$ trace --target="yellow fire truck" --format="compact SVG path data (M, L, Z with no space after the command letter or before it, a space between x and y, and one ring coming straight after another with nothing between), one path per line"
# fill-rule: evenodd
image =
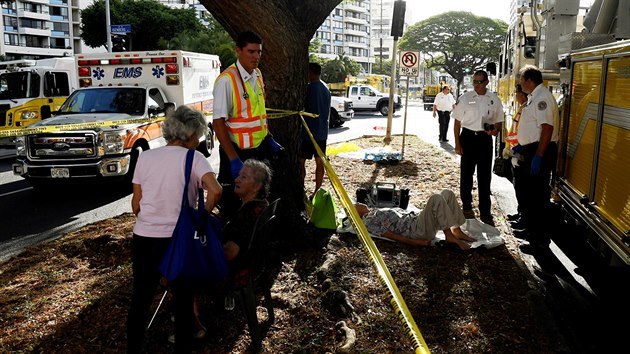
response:
M630 264L630 102L630 40L572 51L563 60L567 67L562 74L562 81L566 96L563 121L561 127L561 139L556 188L565 208L577 223L584 223L591 231L591 239L601 253L613 263L620 258L625 264Z
M630 10L619 2L606 0L596 1L582 19L579 12L579 0L543 0L524 5L517 11L517 21L510 27L500 56L498 92L506 109L506 125L508 129L515 108L513 103L514 89L518 79L518 72L525 64L534 64L542 70L546 85L558 98L560 113L557 169L554 178L554 192L565 213L566 219L584 227L590 244L612 264L630 264L630 168L630 102L627 98L630 91L630 32L627 22L630 18Z

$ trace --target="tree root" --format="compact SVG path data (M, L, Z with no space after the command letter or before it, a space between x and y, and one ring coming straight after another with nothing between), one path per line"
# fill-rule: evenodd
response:
M353 347L356 341L356 331L353 329L348 327L345 321L341 321L336 324L337 331L343 332L344 337L345 337L343 342L337 350L338 353L349 353Z

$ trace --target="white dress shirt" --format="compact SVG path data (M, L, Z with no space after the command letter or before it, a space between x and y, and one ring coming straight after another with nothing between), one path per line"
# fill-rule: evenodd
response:
M503 122L503 110L501 102L495 93L486 90L486 95L479 95L473 90L467 92L460 96L454 109L451 114L452 117L461 122L461 127L475 131L483 131L484 123L493 124Z

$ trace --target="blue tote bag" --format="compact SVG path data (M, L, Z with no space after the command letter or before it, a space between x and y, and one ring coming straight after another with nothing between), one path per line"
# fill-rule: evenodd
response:
M198 208L194 209L189 203L187 194L194 154L194 150L189 150L186 157L185 178L185 183L180 214L172 236L171 242L161 262L160 271L169 282L181 277L185 277L205 280L220 281L228 275L228 265L223 252L223 246L220 237L222 230L219 220L214 216L207 213L204 206L203 189L198 190Z

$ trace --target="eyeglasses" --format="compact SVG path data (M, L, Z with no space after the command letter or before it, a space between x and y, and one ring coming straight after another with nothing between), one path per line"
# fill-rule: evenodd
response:
M486 82L486 80L473 80L473 84L477 84L478 85L482 84Z

